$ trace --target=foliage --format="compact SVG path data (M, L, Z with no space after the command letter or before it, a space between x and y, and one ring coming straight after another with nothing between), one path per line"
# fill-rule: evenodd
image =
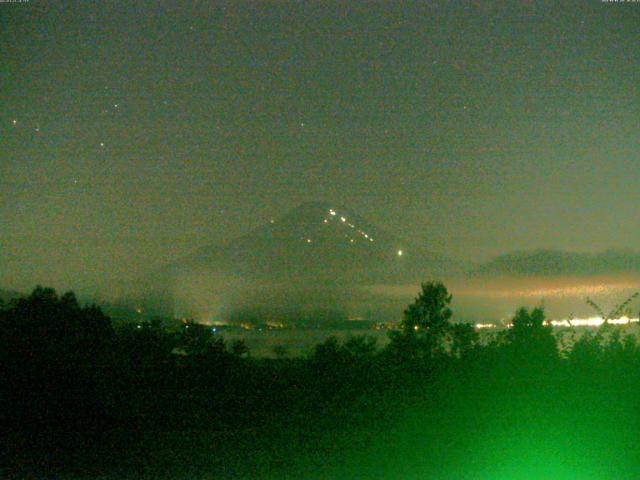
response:
M23 431L28 437L37 433L55 431L61 428L100 438L113 415L114 388L112 382L114 365L112 351L114 335L109 319L95 306L81 306L72 292L58 296L54 289L38 287L27 297L11 301L8 306L0 311L0 369L3 373L0 379L0 390L3 394L0 416L2 423L0 431ZM57 439L58 448L64 449L68 442Z
M542 438L564 423L581 426L570 433L549 440L554 446L570 436L573 449L586 449L582 432L610 432L606 444L620 444L639 428L633 405L640 392L640 350L629 330L614 325L583 333L564 347L563 358L542 308L516 310L511 327L484 344L472 324L452 323L451 296L442 283L425 283L415 301L406 309L400 330L393 335L389 346L379 349L373 337L328 338L304 358L287 357L284 349L275 350L276 359L252 357L243 341L228 344L209 327L187 321L178 332L168 332L158 320L111 328L110 320L96 307L80 306L73 293L59 296L51 289L37 288L30 296L0 308L2 389L0 409L3 462L14 469L27 457L33 468L49 478L71 466L89 471L87 478L122 469L137 478L149 464L170 465L177 469L202 467L211 478L257 478L262 469L291 463L309 454L304 445L318 445L322 455L333 455L335 466L379 441L382 446L368 460L384 459L410 470L423 463L434 466L413 476L432 479L454 460L465 466L475 465L477 451L498 452L511 442L533 449L533 431ZM358 478L374 478L378 471L362 472L363 461L356 468ZM510 459L486 453L493 466ZM626 408L610 409L611 398ZM326 478L356 478L352 476L326 474ZM547 458L535 453L536 466ZM164 466L144 478L156 478ZM12 477L26 477L21 471Z
M605 314L603 309L595 302L589 298L586 299L586 303L591 307L598 313L599 317L603 319L606 326L610 320L618 318L623 315L631 316L629 309L630 304L640 295L640 292L635 292L624 301L614 307L609 313Z
M422 289L415 301L404 312L404 316L401 327L405 334L413 334L430 336L437 340L443 338L449 327L449 320L452 316L452 312L449 306L453 297L448 292L445 286L440 282L430 282L422 284Z
M479 348L480 336L474 325L469 323L454 323L450 329L451 345L450 349L453 356L460 358L465 358L470 356L476 352Z
M511 355L518 357L526 357L532 361L547 360L557 359L559 355L556 340L551 326L545 322L545 316L544 309L540 307L533 308L530 312L527 308L522 307L517 310L515 315L512 320L512 327L505 332L504 339Z
M396 356L403 358L415 358L430 359L435 356L443 354L446 346L445 342L451 329L450 319L453 311L449 308L452 298L442 282L429 282L422 284L421 292L411 305L405 310L399 332L393 332L391 336L391 349L394 350Z
M272 351L276 358L280 359L284 359L288 354L288 350L286 346L281 344L273 347Z
M239 339L233 341L231 345L231 352L234 356L239 357L243 357L249 355L249 349L244 340Z

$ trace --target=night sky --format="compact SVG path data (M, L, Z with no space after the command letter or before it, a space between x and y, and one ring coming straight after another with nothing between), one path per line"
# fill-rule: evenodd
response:
M345 205L398 236L427 243L433 251L476 261L509 251L544 247L589 251L611 248L636 248L640 242L640 3L566 2L210 2L0 2L0 288L29 288L38 282L62 288L91 288L119 278L130 279L202 247L231 239L310 199Z

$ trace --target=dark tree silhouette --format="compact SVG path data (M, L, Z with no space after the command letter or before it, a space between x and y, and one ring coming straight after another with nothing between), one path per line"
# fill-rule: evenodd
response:
M241 339L237 339L232 342L230 349L232 354L237 357L243 357L249 355L249 349L245 341Z
M473 353L478 348L480 339L474 325L467 323L457 323L452 325L450 330L451 344L450 343L451 354L459 358L465 358Z
M404 317L401 325L403 330L408 333L415 332L426 333L436 338L441 339L445 334L449 327L449 320L452 316L452 312L449 306L452 300L452 296L442 282L429 282L422 284L422 290L413 303L404 312Z
M350 336L344 343L343 348L348 355L355 360L359 361L362 360L371 360L376 353L376 348L377 340L373 337L364 335Z
M436 355L441 355L445 353L446 347L445 342L451 327L450 320L452 312L449 306L452 300L452 296L442 282L429 282L422 284L422 289L415 301L404 311L404 315L399 332L392 332L390 349L401 357L421 357L430 358Z
M71 473L91 467L83 477L138 477L167 468L167 476L195 467L194 478L204 472L211 477L255 478L258 469L280 465L286 470L290 458L304 458L306 450L298 452L290 445L316 442L338 459L346 458L344 445L359 447L382 431L398 432L394 438L372 452L389 452L389 445L397 445L383 462L404 469L417 456L403 457L405 446L420 435L425 447L412 447L434 470L420 470L421 477L436 477L447 462L461 461L476 473L466 457L457 457L456 446L467 456L468 444L481 445L497 424L495 445L503 445L503 431L513 425L527 441L565 424L573 446L585 443L572 440L583 435L590 443L597 432L606 432L607 440L619 439L630 459L638 458L638 447L628 441L639 426L634 413L640 388L640 351L630 328L613 325L584 333L559 356L556 340L541 308L516 310L511 327L482 342L472 324L451 323L451 296L442 283L426 283L413 303L406 308L400 330L393 333L390 347L378 352L372 337L329 338L306 357L285 356L283 348L275 351L277 359L249 357L242 342L228 344L208 326L187 322L180 331L166 331L159 321L121 325L112 333L109 320L96 307L81 307L73 294L58 295L51 289L38 288L28 297L0 307L0 394L0 465L27 463L39 476L28 477L18 470L8 478L57 478L54 459L60 472ZM217 441L233 445L212 456L210 445ZM192 453L212 462L193 466ZM613 397L625 408L609 408ZM159 459L156 452L168 452L168 459ZM508 398L496 410L496 399ZM585 421L585 433L574 427ZM448 448L431 449L436 441ZM276 449L287 457L271 457ZM203 445L192 452L185 445ZM359 478L375 478L359 471Z
M532 361L543 359L558 359L558 349L556 340L553 334L551 325L545 323L545 316L544 309L540 307L535 308L530 311L526 308L522 307L517 310L515 315L512 320L512 327L505 332L505 339L507 344L513 355L520 357L526 356Z
M188 354L206 354L210 349L210 345L214 339L211 328L206 325L197 323L190 320L183 324L180 332L178 345Z
M0 379L0 389L5 393L2 414L3 431L11 431L24 438L33 437L56 445L59 451L73 451L76 445L84 444L83 435L98 440L113 411L113 391L111 381L114 377L110 349L113 337L110 321L97 306L80 306L74 294L70 292L58 297L54 289L38 287L27 297L11 301L8 307L0 310L0 363L3 373ZM34 455L40 444L34 442L28 446ZM46 456L48 462L55 458ZM73 435L63 434L72 431Z
M277 359L284 359L288 354L288 348L284 345L280 344L275 346L274 346L272 350L273 353Z
M322 343L315 346L312 358L314 362L325 365L332 365L334 366L345 361L345 357L344 352L339 343L338 338L334 336L330 336Z

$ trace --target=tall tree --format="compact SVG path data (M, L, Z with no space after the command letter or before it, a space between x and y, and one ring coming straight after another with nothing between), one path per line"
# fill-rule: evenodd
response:
M449 306L452 300L452 296L442 282L428 282L422 284L421 291L412 304L405 309L400 332L393 333L391 347L403 356L412 356L431 357L435 354L444 353L446 345L445 341L451 328L450 319L452 315L452 311Z

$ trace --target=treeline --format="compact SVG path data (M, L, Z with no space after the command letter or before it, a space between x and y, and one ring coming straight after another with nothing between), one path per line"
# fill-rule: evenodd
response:
M557 472L569 464L581 469L580 458L596 462L615 461L620 474L640 465L639 448L627 437L637 431L640 393L640 347L625 327L606 326L577 336L566 346L553 333L541 308L517 310L510 329L482 338L471 324L452 323L451 296L442 283L427 283L404 313L400 328L385 348L378 348L373 338L359 335L342 342L330 337L306 357L253 358L243 341L228 344L207 326L187 322L179 333L168 333L158 321L115 328L97 306L81 306L71 292L58 297L55 290L37 287L29 296L0 306L1 427L2 472L6 478L45 475L113 475L118 478L162 478L182 471L187 479L209 474L209 478L374 478L386 470L388 478L407 478L408 473L459 479L478 469L513 478L565 478ZM623 457L613 457L609 444L622 444ZM525 464L530 476L517 477Z

